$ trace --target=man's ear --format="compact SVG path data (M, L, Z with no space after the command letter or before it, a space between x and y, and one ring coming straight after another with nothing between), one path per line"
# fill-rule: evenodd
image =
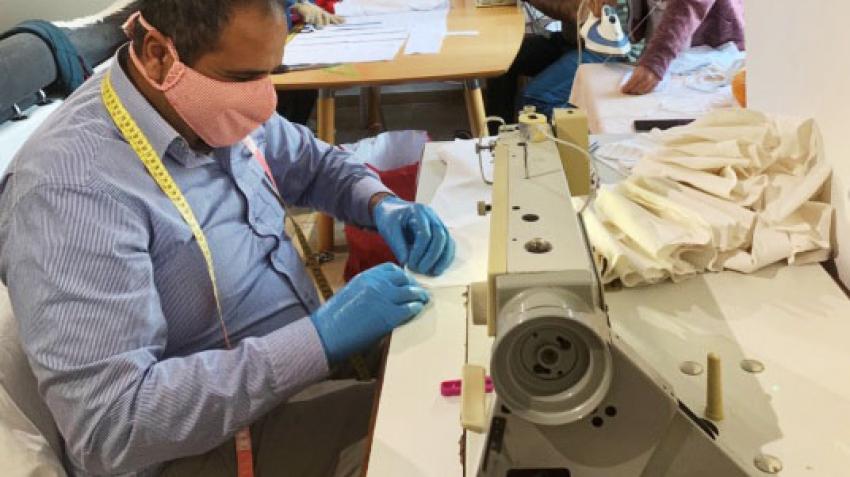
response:
M146 34L143 42L142 49L139 59L145 70L146 76L156 83L161 85L164 81L173 64L175 59L169 52L168 42L162 34L156 31L151 31Z

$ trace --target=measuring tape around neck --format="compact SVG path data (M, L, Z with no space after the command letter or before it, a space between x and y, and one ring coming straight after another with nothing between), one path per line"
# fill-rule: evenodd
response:
M111 84L111 75L108 71L102 80L101 91L102 101L117 127L143 164L156 183L171 201L191 230L204 258L211 283L218 317L227 349L232 348L223 315L211 251L203 231L187 201L148 139L126 109ZM236 433L235 438L237 457L237 477L253 477L253 458L249 428L245 427Z
M321 267L318 255L314 253L304 232L288 209L281 195L273 174L264 154L259 148L253 138L249 136L242 141L262 168L271 183L280 204L284 211L286 217L289 221L300 245L304 261L313 278L316 285L321 294L324 301L329 300L333 294L333 290ZM363 356L358 354L354 354L349 357L349 364L357 379L361 381L367 381L371 379L371 373Z

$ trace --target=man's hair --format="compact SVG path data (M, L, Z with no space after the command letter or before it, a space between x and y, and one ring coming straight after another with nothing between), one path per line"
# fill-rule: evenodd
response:
M181 61L189 65L193 64L198 58L216 47L220 36L235 8L249 6L264 8L271 13L284 8L282 0L140 0L136 2L144 19L164 35L172 39ZM138 21L133 34L133 45L139 55L147 32Z

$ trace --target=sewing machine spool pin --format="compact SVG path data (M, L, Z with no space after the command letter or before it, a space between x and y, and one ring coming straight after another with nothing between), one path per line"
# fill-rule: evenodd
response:
M708 363L707 368L707 394L705 416L714 421L720 421L724 419L723 400L722 376L721 361L718 355L714 353L709 353L707 359Z

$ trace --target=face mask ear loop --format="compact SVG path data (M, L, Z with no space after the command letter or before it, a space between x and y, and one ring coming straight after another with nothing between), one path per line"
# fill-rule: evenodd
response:
M143 26L148 33L156 32L165 38L165 42L168 50L176 62L181 61L171 38L166 37L157 29L147 22L141 14L141 11L136 11L130 16L122 26L122 28L128 38L130 38L133 42L134 36L135 25L137 21Z
M147 32L151 33L155 32L165 38L166 49L173 59L173 63L169 71L161 85L157 84L145 75L144 75L150 84L160 91L164 91L172 87L179 80L186 68L181 61L171 38L164 37L162 33L145 20L140 11L135 11L128 19L122 27L127 35L131 38L130 53L131 59L140 71L144 71L142 64L135 51L132 44L135 25L137 20Z
M141 17L141 11L136 11L132 14L131 14L121 27L127 37L132 41L134 37L134 33L135 25L136 21Z

